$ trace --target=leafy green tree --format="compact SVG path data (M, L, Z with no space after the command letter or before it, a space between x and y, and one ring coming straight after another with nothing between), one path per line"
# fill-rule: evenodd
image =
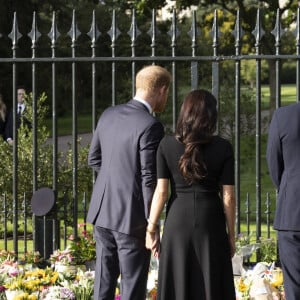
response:
M253 89L255 88L256 70L256 64L254 60L246 60L242 62L241 73L241 75L245 83L250 85L250 88ZM262 81L266 79L268 76L268 66L266 62L267 61L262 61L261 67L261 77Z
M38 99L37 104L37 145L37 161L38 165L37 172L37 177L38 187L52 187L53 180L52 167L53 163L52 146L49 142L49 132L45 125L45 118L47 114L48 107L45 103L47 98L45 93L42 93ZM17 167L18 181L18 192L19 210L25 197L27 207L30 207L30 201L33 189L33 149L32 140L33 136L32 130L22 124L18 131L18 163ZM2 142L0 145L1 158L0 163L0 191L6 194L9 209L12 209L13 164L12 148L7 142ZM62 197L64 194L69 195L69 199L73 198L70 195L72 188L72 163L71 148L65 152L58 152L58 198L61 202L57 202L59 210L63 207ZM80 179L78 183L78 193L82 195L84 192L88 193L92 187L92 172L87 164L87 155L89 146L80 146L80 141L78 141L79 145L78 158L78 175ZM32 123L32 96L31 94L26 97L26 112L25 117ZM67 204L70 208L71 203Z
M252 32L255 28L257 16L257 8L261 10L262 23L265 34L261 40L262 46L261 52L265 54L275 54L275 43L274 36L270 33L273 31L275 24L277 11L279 11L279 15L283 28L290 29L291 24L295 22L298 5L297 1L289 0L282 2L278 0L259 1L249 0L232 0L228 1L220 0L176 0L176 6L178 9L190 7L195 4L199 10L200 20L204 20L201 27L206 26L207 16L216 9L220 9L224 12L220 14L226 15L227 19L235 20L238 9L239 11L244 32L242 52L246 54L255 53L256 50L253 45L255 44L254 37ZM275 107L276 86L275 82L276 78L274 77L276 65L275 60L267 60L269 73L270 97L270 105L271 113ZM295 50L295 40L291 32L289 32L282 36L281 48L280 50L281 54L290 53ZM232 31L234 28L232 25Z

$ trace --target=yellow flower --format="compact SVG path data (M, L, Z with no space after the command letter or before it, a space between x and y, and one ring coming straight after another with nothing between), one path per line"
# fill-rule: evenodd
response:
M20 294L14 297L14 300L27 300L29 295L28 293L23 293L21 294Z
M283 283L283 274L281 269L276 269L272 271L273 278L271 282L271 285L275 287L281 286Z
M53 272L52 276L50 278L50 282L53 284L57 281L59 274L58 272Z
M115 295L119 295L120 293L120 291L118 287L117 287L115 291Z
M40 280L36 279L31 279L33 280L24 281L24 285L26 289L26 290L35 291L33 290L38 290L38 288L40 284Z
M248 291L249 287L244 281L243 278L240 278L237 283L237 288L239 292L244 293Z

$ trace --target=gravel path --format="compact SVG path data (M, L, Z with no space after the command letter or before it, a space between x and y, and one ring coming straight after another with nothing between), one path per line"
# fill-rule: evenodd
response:
M70 147L68 144L72 145L72 136L70 135L66 135L68 136L59 136L58 139L58 152L63 152L69 149ZM86 133L82 134L78 134L78 138L80 138L80 145L82 146L86 146L91 143L92 135L92 133ZM52 143L52 139L50 138L48 141L49 144Z
M68 143L72 144L72 136L70 135L66 135L68 136L59 136L58 139L58 151L65 151L69 149ZM79 139L80 137L80 142L81 146L86 146L91 143L92 137L92 133L86 133L82 134L78 134ZM262 124L262 133L267 133L268 125L268 123L264 123L266 124ZM269 111L262 111L261 113L261 117L264 118L268 117L269 113ZM48 142L51 143L52 141L50 138Z

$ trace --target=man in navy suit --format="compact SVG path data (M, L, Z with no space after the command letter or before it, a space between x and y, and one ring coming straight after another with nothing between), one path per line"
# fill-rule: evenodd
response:
M271 178L278 192L274 225L274 229L278 231L278 237L279 255L283 271L286 300L300 300L300 103L278 108L274 113L270 126L267 149L267 159Z
M164 68L152 65L144 68L137 73L136 80L136 93L134 98L127 103L108 108L102 113L93 136L89 153L89 165L97 172L97 176L92 195L87 220L94 225L94 234L96 241L97 256L94 291L94 300L113 300L118 277L121 273L121 300L145 300L150 253L145 247L145 236L149 209L156 182L156 153L158 145L164 134L163 125L150 113L163 111L166 104L171 77L169 72Z
M29 120L28 120L24 117L24 113L26 109L26 105L25 101L26 91L24 86L18 86L17 89L17 111L16 126L18 130L22 124L30 129L31 129L31 124ZM13 112L12 109L8 115L6 124L4 136L6 141L11 145L13 144Z

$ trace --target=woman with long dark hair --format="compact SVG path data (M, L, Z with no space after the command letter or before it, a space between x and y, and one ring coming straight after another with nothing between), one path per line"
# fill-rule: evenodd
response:
M151 250L155 256L160 256L158 284L158 300L168 300L172 299L181 300L235 300L235 295L231 259L235 251L234 231L235 217L234 172L234 158L232 146L228 141L214 134L216 127L217 117L216 98L206 90L194 90L187 95L182 105L177 124L175 136L165 136L159 146L157 153L157 186L154 194L149 217L146 238L146 247ZM166 216L161 245L159 241L158 224L162 210L167 199L169 182L171 187L171 194L167 204Z

